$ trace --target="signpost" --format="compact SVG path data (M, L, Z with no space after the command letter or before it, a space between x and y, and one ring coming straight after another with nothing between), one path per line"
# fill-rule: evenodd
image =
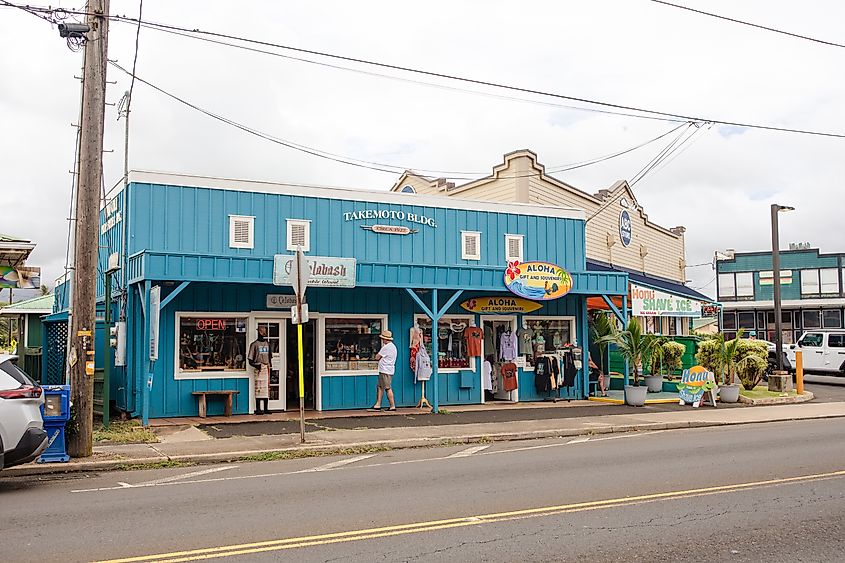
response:
M303 349L303 335L302 324L308 321L308 311L307 306L304 302L305 293L310 275L308 260L304 256L301 247L298 247L295 257L291 265L290 277L296 297L296 303L292 308L292 323L297 326L299 390L300 422L301 443L305 443L304 402L304 372Z

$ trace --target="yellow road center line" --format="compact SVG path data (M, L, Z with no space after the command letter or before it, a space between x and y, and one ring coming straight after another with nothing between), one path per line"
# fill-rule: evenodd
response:
M768 480L641 495L519 510L374 528L232 545L109 560L99 563L169 562L173 563L217 558L263 552L370 539L485 524L534 516L575 512L677 498L709 495L786 484L841 477L845 477L845 470Z

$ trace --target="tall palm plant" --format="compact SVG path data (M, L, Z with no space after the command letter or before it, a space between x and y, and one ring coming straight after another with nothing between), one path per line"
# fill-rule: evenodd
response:
M738 346L744 333L744 329L739 329L735 339L725 342L723 334L721 340L721 363L723 374L722 379L726 385L732 385L733 383L737 368L737 363L736 359Z
M636 318L631 318L624 330L619 330L612 322L610 334L597 341L616 345L618 353L628 361L632 369L635 387L639 385L640 371L644 361L649 358L652 351L659 339L653 334L643 334L641 325Z

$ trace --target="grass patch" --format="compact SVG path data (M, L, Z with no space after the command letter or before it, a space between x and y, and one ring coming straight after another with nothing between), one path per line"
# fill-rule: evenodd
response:
M110 424L108 428L101 425L93 431L93 438L95 443L122 444L145 443L155 443L159 441L157 436L148 428L141 426L140 422L136 420L130 420L128 421L115 421Z
M116 470L124 471L137 470L146 470L170 468L179 468L195 466L197 464L190 462L185 462L166 460L157 462L141 463L132 463L122 464L115 467Z
M743 388L740 389L740 394L747 398L754 399L775 398L787 396L788 397L794 397L798 395L794 389L788 393L784 394L777 392L772 392L768 390L767 386L763 385L759 385L750 391Z
M266 452L237 458L237 461L248 462L259 462L284 460L341 455L358 455L390 451L392 448L385 446L363 446L359 447L343 448L320 450L307 449L271 452Z

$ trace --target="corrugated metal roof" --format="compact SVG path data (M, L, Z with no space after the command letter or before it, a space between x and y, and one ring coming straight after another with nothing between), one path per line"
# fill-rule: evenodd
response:
M5 314L47 314L52 313L54 300L54 294L50 294L18 302L0 309L0 315Z
M649 275L639 272L631 271L618 266L612 266L599 262L593 260L587 259L587 271L613 271L627 273L631 282L644 284L655 289L663 290L672 294L697 300L709 303L714 303L713 299L694 290L682 284L661 278Z

